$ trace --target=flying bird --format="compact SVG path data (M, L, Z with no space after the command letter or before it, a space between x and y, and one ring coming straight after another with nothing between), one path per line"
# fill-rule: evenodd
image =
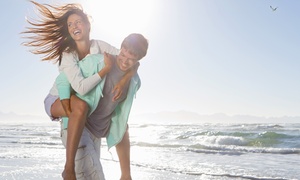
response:
M276 11L277 9L277 7L273 8L272 6L269 7L273 10L271 11Z

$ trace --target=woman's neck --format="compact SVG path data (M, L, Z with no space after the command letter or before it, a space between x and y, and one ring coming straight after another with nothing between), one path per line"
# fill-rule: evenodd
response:
M81 60L87 56L90 52L90 40L88 40L84 41L76 42L77 47L77 51L79 60Z

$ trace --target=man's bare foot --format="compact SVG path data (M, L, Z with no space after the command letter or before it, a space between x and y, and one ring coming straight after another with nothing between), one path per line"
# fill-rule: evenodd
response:
M76 180L75 170L74 172L74 170L70 170L64 169L63 173L62 171L62 176L64 180Z
M126 176L122 175L120 179L121 180L132 180L131 176L129 175L130 176Z

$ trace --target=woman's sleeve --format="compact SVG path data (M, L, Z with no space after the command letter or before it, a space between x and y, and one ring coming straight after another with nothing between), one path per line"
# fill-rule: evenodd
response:
M69 99L70 99L71 93L71 86L64 73L65 72L61 72L56 79L56 84L58 91L58 95L59 93L60 100Z
M120 50L113 46L112 46L109 44L105 42L100 40L96 40L97 45L100 50L100 53L103 54L105 53L103 52L106 52L113 55L118 55L120 51Z
M62 59L61 63L60 68L65 74L73 89L75 91L81 95L84 95L94 88L101 80L101 78L98 73L96 73L93 75L86 78L83 76L80 68L77 61L76 62L75 56L71 53L63 53Z

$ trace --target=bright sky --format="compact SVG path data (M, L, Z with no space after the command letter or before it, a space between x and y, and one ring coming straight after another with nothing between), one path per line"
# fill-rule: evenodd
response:
M300 116L300 50L300 20L300 0L283 1L275 0L250 0L246 1L226 0L115 0L44 0L39 2L53 3L74 2L82 3L85 11L93 17L91 38L103 40L117 47L128 34L134 32L142 33L150 41L148 54L141 62L139 73L142 80L142 86L137 95L133 106L132 113L137 114L148 112L173 111L182 110L195 112L202 114L224 113L230 115L285 116ZM25 16L32 16L34 12L33 5L26 0L11 0L9 1L0 1L1 13L1 40L0 57L1 61L0 72L1 91L0 96L0 112L14 112L20 114L45 115L43 101L50 89L58 72L57 66L47 62L41 62L39 56L31 54L26 47L20 45L23 40L19 34L26 27ZM273 12L269 6L279 7Z

